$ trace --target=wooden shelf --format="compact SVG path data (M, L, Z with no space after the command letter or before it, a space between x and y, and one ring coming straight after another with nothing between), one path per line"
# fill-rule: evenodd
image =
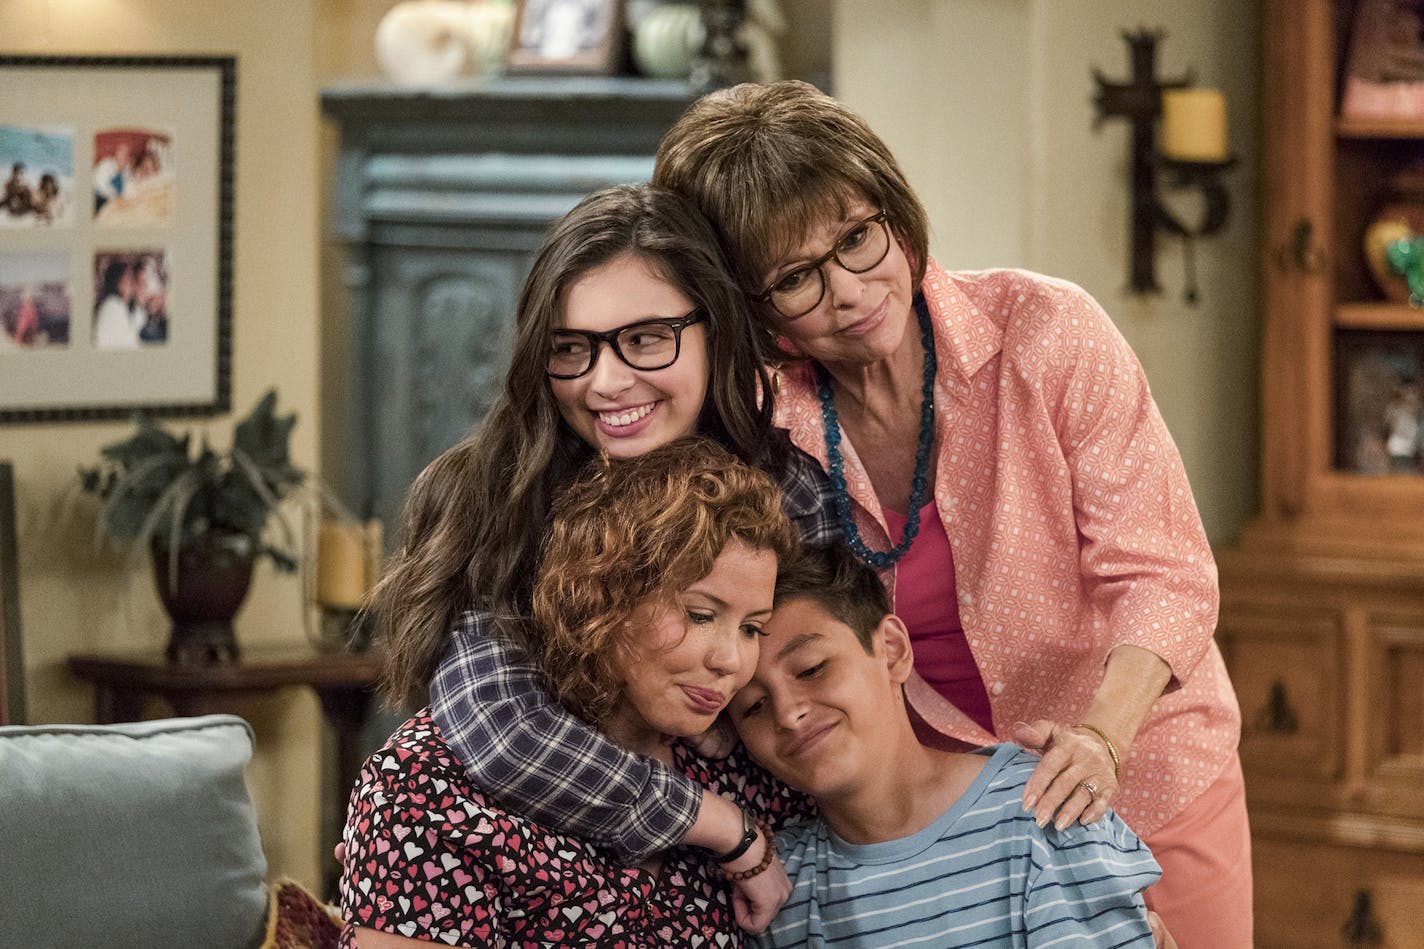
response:
M1336 134L1341 138L1352 139L1424 139L1424 119L1417 120L1350 119L1339 118L1336 125Z
M1424 638L1424 474L1365 474L1356 469L1418 468L1420 455L1409 440L1409 460L1388 458L1391 436L1399 453L1412 424L1424 429L1424 409L1409 411L1393 386L1392 372L1418 378L1424 371L1424 309L1386 300L1373 279L1360 242L1391 181L1424 151L1424 117L1395 120L1341 118L1338 80L1361 0L1262 0L1262 86L1261 168L1265 180L1291 182L1291 187L1264 190L1262 234L1292 236L1330 266L1278 266L1274 247L1262 254L1262 296L1268 330L1262 342L1262 510L1233 550L1220 552L1221 610L1217 634L1243 713L1241 752L1251 819L1255 898L1255 944L1262 949L1322 949L1342 945L1341 931L1377 929L1381 946L1418 931L1417 894L1394 898L1394 879L1424 880L1424 722L1418 713ZM1375 360L1354 379L1351 369Z
M1335 308L1333 322L1336 328L1372 330L1424 330L1424 308L1417 308L1404 303L1382 302L1340 304Z

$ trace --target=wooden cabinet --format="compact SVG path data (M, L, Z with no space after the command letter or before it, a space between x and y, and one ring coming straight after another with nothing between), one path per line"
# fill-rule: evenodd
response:
M1264 0L1263 150L1264 288L1262 511L1233 550L1220 551L1222 610L1218 636L1242 705L1242 752L1253 833L1259 947L1415 946L1424 930L1424 474L1390 472L1377 455L1389 425L1381 381L1424 386L1424 310L1388 301L1371 278L1362 249L1366 227L1400 169L1424 160L1424 122L1351 122L1339 118L1340 80L1355 4L1349 0Z

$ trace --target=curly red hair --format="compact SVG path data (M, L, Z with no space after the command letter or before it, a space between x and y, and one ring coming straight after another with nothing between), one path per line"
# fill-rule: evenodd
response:
M566 707L597 727L604 724L619 699L623 677L619 653L645 630L638 614L644 606L671 603L676 594L708 574L727 543L737 539L755 550L771 550L781 562L796 553L795 533L781 506L781 491L769 475L743 463L713 441L689 437L628 460L598 459L559 496L533 591L533 616L542 633L542 664L550 689Z

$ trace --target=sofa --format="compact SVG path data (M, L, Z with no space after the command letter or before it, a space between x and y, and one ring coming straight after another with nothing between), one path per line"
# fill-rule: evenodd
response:
M99 945L112 949L331 949L339 931L331 912L294 881L266 881L267 867L244 774L253 751L253 733L245 721L228 714L111 725L0 726L0 946L30 949L75 949Z

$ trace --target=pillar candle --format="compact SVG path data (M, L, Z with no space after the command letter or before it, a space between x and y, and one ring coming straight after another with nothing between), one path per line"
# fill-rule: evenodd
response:
M1162 97L1161 153L1167 157L1182 161L1214 162L1227 160L1227 115L1225 97L1218 89L1185 88L1164 90Z
M340 609L357 609L362 605L367 589L367 539L364 525L357 522L327 520L321 524L318 537L317 599L324 606Z

